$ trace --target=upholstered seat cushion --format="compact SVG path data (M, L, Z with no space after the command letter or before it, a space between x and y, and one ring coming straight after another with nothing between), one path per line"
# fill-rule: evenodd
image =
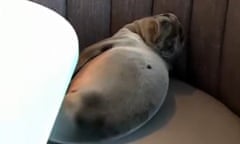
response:
M198 89L194 88L188 84L175 80L171 80L168 95L163 105L157 115L144 126L135 132L129 135L119 139L114 139L106 141L101 142L97 142L97 144L121 144L125 143L136 144L240 144L240 118L229 110L227 107L215 99L211 96ZM60 121L60 134L59 132L51 138L67 141L71 140L72 142L76 142L80 141L79 138L72 136L68 136L69 134L66 134L66 131L72 135L77 135L75 134L71 134L71 131L63 125L62 126Z
M125 139L124 142L128 141L129 143L140 144L240 144L240 118L229 110L227 107L209 95L180 81L171 81L170 83L169 96L161 110L159 112L157 116L144 127Z

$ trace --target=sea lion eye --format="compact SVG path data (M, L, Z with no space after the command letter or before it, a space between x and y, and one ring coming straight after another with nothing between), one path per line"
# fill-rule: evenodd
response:
M166 40L166 42L165 42L163 50L170 52L168 53L173 53L174 51L174 45L173 47L174 43L173 40Z
M166 20L164 20L160 22L162 27L167 28L171 26L171 23L168 21Z

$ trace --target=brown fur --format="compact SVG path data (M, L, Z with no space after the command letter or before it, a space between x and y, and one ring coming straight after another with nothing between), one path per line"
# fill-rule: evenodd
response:
M99 55L109 49L114 48L114 45L119 45L126 43L128 38L123 38L121 35L121 31L124 31L124 28L126 28L132 32L138 34L149 47L159 52L160 50L164 48L164 42L168 43L167 36L175 35L175 37L179 37L179 39L181 43L181 48L184 43L184 36L181 24L175 15L171 13L165 13L167 14L162 14L151 17L148 17L137 20L132 23L126 25L121 29L119 31L115 36L105 39L101 41L86 48L85 49L80 55L79 61L76 70L80 69L85 64L90 60L95 57ZM178 53L177 50L173 53L176 54ZM168 59L167 56L166 59Z
M164 87L164 83L168 84L168 77L161 62L161 57L169 63L177 54L183 45L183 33L182 27L175 15L168 13L145 18L138 20L126 25L111 37L101 41L87 48L81 53L74 77L67 93L64 103L65 108L68 115L80 123L84 121L88 123L95 124L107 131L113 127L118 131L124 125L122 124L130 123L127 129L133 128L132 121L130 121L138 117L139 122L138 124L147 118L156 108L160 101L161 96L154 96L153 92L157 91L153 86L159 85L153 80L157 79L163 84L162 87L164 92L168 87ZM143 79L140 75L154 71L159 71L160 69L167 78L161 78L154 74L154 77L147 77ZM135 94L138 88L143 89L140 94ZM145 86L145 83L141 84L145 80L150 83Z

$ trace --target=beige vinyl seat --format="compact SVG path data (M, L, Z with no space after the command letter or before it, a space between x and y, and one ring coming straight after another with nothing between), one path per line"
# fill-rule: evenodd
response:
M169 94L163 106L159 112L153 120L149 122L146 126L141 129L134 134L128 137L129 139L128 143L141 144L240 144L240 118L232 112L223 104L211 96L200 90L180 81L172 80L170 83Z

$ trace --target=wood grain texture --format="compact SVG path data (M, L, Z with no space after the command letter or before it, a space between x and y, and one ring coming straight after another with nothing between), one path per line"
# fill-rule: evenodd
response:
M132 22L134 20L151 15L152 4L152 0L112 0L112 15L111 28L111 32L114 33L118 30L123 26L128 23Z
M61 15L65 17L66 13L66 0L30 0L32 1L47 7L55 11Z
M194 85L204 90L214 96L218 95L220 63L221 50L222 46L224 28L225 24L225 19L227 7L227 0L194 0L193 7L191 29L191 45L189 62L191 67L190 68L190 77Z
M191 12L192 8L192 0L154 0L153 3L153 14L158 14L162 13L171 12L177 15L183 25L186 37L184 38L186 39L185 48L184 48L182 53L174 65L175 70L173 71L173 75L174 75L179 78L185 80L187 76L187 59L189 43L188 38L189 29Z
M109 0L68 0L67 3L67 17L68 19L75 29L78 35L79 41L80 50L91 44L96 42L109 36L110 30L110 11L111 1Z
M225 37L224 44L222 54L222 58L221 77L220 90L221 98L230 108L240 116L240 35L239 37L240 31L240 8L239 10L240 5L240 1L238 0L230 0L229 5L227 19Z

